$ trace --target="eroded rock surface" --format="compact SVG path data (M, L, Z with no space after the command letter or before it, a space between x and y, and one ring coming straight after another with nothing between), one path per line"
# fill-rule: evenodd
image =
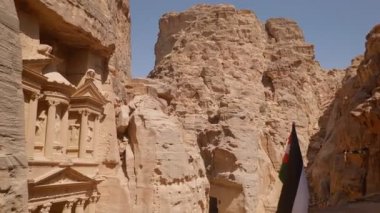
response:
M160 31L156 47L156 64L148 79L130 79L130 33L129 2L125 0L102 1L58 0L5 0L0 5L0 66L1 83L0 158L0 212L11 212L41 212L84 211L91 212L209 212L209 208L218 208L219 212L275 212L281 187L277 174L292 122L296 121L305 164L309 162L309 174L313 211L327 205L331 206L324 211L346 211L369 207L378 200L380 184L378 133L380 129L378 109L380 65L380 26L376 26L368 35L365 54L354 59L351 66L343 72L338 70L324 71L315 60L313 46L305 41L302 31L294 21L277 17L262 23L251 11L237 9L228 5L197 5L184 12L165 14L160 21ZM81 187L56 187L67 182ZM348 201L355 202L342 207L333 207ZM29 186L29 205L27 201L27 179ZM48 120L55 125L47 125Z
M311 181L315 196L315 202L321 206L342 204L349 201L366 200L366 197L374 196L379 193L380 188L379 151L380 153L378 136L379 130L379 116L378 104L380 96L379 90L380 62L380 26L375 26L367 36L366 49L364 56L357 57L353 62L351 67L347 69L342 88L337 92L337 96L330 108L329 118L326 124L326 129L323 133L319 145L321 147L311 166Z
M165 113L165 105L161 102L157 96L148 93L135 96L133 100L128 104L131 109L131 120L128 128L129 142L129 146L126 153L128 159L126 163L126 174L129 179L129 187L131 194L134 212L207 212L208 189L209 188L207 179L205 175L203 163L199 153L199 148L188 143L182 125L176 117ZM128 156L128 153L133 153L133 157ZM133 152L128 152L129 148Z
M219 212L268 212L275 211L281 186L277 176L283 151L292 121L296 121L303 154L306 155L310 137L320 130L318 120L332 100L344 74L338 71L324 72L314 58L314 50L312 45L305 42L302 31L294 21L280 18L270 19L264 24L250 11L237 9L227 5L199 5L181 13L167 13L161 19L159 36L156 46L156 67L148 76L171 86L170 94L163 97L167 102L167 111L169 115L177 117L184 127L184 132L187 136L185 142L193 146L199 146L210 184L210 196L217 199Z

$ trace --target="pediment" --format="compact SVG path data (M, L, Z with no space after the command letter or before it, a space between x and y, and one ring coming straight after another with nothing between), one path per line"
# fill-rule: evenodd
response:
M84 99L83 100L89 99L101 105L103 105L107 102L106 98L102 95L96 86L92 81L87 81L84 85L77 89L77 91L72 95L71 99L78 100Z
M32 184L36 186L52 186L56 185L73 184L94 183L97 181L93 179L69 167L65 167L67 168L59 168L52 170L49 172L32 180Z

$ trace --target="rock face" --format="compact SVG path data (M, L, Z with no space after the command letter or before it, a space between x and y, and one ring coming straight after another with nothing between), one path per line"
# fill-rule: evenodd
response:
M0 140L0 212L167 212L208 212L216 209L220 212L275 212L281 187L277 175L292 121L296 121L298 134L312 192L311 204L316 212L347 212L365 208L375 208L379 197L380 184L379 151L380 112L377 108L380 97L380 26L376 26L368 35L365 54L354 59L351 66L344 71L324 71L315 60L313 46L305 41L302 31L294 21L281 18L268 19L264 24L250 11L237 9L228 5L197 5L184 12L165 14L160 21L160 31L155 50L157 63L147 79L130 79L130 31L129 0L102 1L56 0L5 0L0 3L0 95ZM348 201L355 201L343 207L334 206Z
M123 212L130 211L128 181L123 172L119 154L116 121L117 105L124 93L120 89L130 74L130 48L129 37L130 33L129 2L121 0L109 1L71 1L66 0L52 1L47 0L35 1L6 1L0 3L1 50L0 67L2 75L0 109L3 120L0 123L1 135L0 160L0 174L2 182L0 188L0 212L111 212Z
M126 147L126 164L125 171L129 181L129 189L131 192L133 212L207 212L207 199L208 182L205 174L202 160L199 154L199 148L188 143L182 125L176 117L165 113L165 102L163 102L153 92L144 94L136 95L129 105L132 112L128 129L129 143Z
M177 118L183 124L186 144L199 147L210 186L207 196L211 197L211 208L217 207L220 212L268 212L275 211L281 187L277 175L281 159L292 121L297 121L298 131L302 150L306 162L306 153L310 138L320 130L318 121L332 100L344 74L337 71L324 72L314 58L313 46L305 42L302 31L294 21L280 18L270 19L263 25L251 11L239 10L227 5L199 5L181 13L168 13L161 18L159 36L156 46L156 65L154 70L149 74L149 78L158 79L170 86L166 93L161 93L160 97L166 100L168 114ZM194 154L193 159L200 158Z
M26 184L27 166L24 136L23 131L24 127L23 106L23 102L21 84L21 72L22 68L21 53L21 47L18 37L19 25L15 7L13 1L9 0L5 0L0 3L0 32L0 76L1 80L0 89L0 114L2 119L0 121L0 177L1 181L0 188L0 212L27 212L27 189Z
M312 188L314 189L315 198L315 202L323 206L340 204L348 201L365 200L370 200L379 193L380 188L379 151L380 153L378 136L379 130L379 120L378 101L380 97L379 89L380 47L380 26L375 26L367 36L366 49L364 56L357 57L353 62L351 67L346 70L346 74L342 88L336 93L336 98L330 106L331 110L328 113L328 120L324 120L326 129L320 133L322 137L319 141L320 150L313 161L310 169L311 173Z

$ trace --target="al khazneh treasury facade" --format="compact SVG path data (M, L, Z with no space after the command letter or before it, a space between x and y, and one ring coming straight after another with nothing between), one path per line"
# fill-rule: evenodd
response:
M17 11L20 24L20 38L22 50L22 85L24 97L25 132L28 162L28 208L29 212L95 213L97 208L103 208L100 212L105 212L111 197L123 198L123 190L111 192L102 193L100 188L112 190L109 186L110 179L114 178L111 184L117 187L121 179L116 178L118 167L118 156L110 143L116 141L116 129L114 122L115 118L113 104L111 100L112 92L103 91L110 87L108 75L108 59L104 51L92 47L81 40L83 35L59 29L50 29L50 17L44 17L44 8L36 8L32 5L25 6L22 2L16 1ZM102 195L106 196L102 205L98 203Z

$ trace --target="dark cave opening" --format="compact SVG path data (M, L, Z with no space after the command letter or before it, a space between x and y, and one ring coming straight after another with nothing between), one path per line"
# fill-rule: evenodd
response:
M213 197L210 197L209 202L209 213L218 213L218 202L217 198Z

